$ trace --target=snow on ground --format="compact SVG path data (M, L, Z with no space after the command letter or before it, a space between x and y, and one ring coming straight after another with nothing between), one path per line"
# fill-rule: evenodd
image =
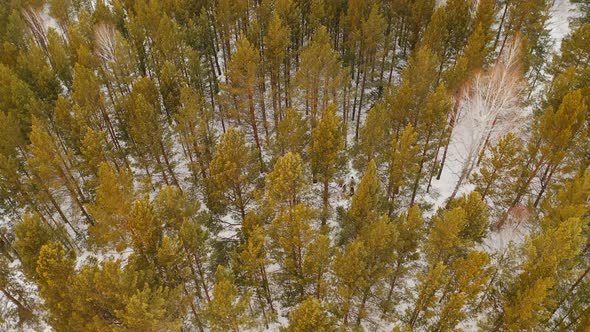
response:
M578 14L578 10L575 5L568 0L555 0L553 5L550 11L550 16L548 24L548 28L550 29L550 34L551 38L554 42L554 48L557 52L560 47L562 39L570 32L569 21Z
M446 161L440 179L433 178L432 183L432 192L431 197L426 197L427 201L433 203L433 212L443 206L451 195L456 184L459 179L462 168L468 154L469 145L472 138L472 129L468 127L469 121L459 121L453 131ZM473 186L465 182L459 191L458 196L472 190ZM440 158L442 158L442 149L440 152Z
M481 245L481 249L489 253L505 253L511 242L518 246L524 243L526 238L530 231L529 227L523 223L518 222L516 223L507 222L499 231L490 232L488 236Z

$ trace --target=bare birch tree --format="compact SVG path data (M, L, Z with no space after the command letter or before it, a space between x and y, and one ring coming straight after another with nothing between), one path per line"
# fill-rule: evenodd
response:
M475 75L468 86L461 103L462 106L458 116L458 125L464 129L456 132L452 140L456 146L458 157L462 164L459 174L459 178L449 199L454 198L463 183L470 175L473 170L478 164L481 156L489 142L494 142L508 133L516 131L527 121L523 121L529 114L524 106L523 101L526 96L526 82L523 78L520 62L520 42L515 38L508 46L501 56L492 67Z

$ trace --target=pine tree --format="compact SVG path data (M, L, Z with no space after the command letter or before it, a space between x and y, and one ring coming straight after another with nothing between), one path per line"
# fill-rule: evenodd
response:
M199 218L193 218L183 219L183 222L178 233L180 240L182 243L183 250L187 257L187 264L192 274L197 298L204 302L210 302L209 283L206 268L209 260L210 248L210 244L209 234L204 227L204 220L207 216L206 215Z
M465 219L466 221L460 233L461 238L467 241L472 241L475 243L481 243L486 237L488 233L489 221L489 211L481 196L477 191L473 191L469 195L465 195L448 203L447 209L452 209L456 207L462 208L465 212Z
M356 315L356 326L360 326L361 321L368 316L367 308L368 302L382 286L382 282L389 271L389 262L395 257L394 244L397 236L394 226L385 216L363 229L359 237L347 245L343 251L337 254L334 259L333 272L337 281L336 285L338 314L342 318L344 327L348 326L351 322L354 313Z
M289 69L285 67L287 59L289 55L289 38L290 32L289 27L285 26L276 11L272 16L268 24L268 28L265 36L266 42L266 48L265 53L268 63L267 67L270 75L270 79L274 121L275 129L284 118L283 110L285 105L283 96L288 94L287 90L289 90L291 86L285 86L285 81L284 76Z
M498 45L500 33L503 33L503 39L500 45L499 53L502 54L508 40L518 35L522 38L525 49L529 50L524 58L524 68L525 72L531 72L531 78L536 80L543 66L549 48L549 36L547 26L549 17L550 3L546 1L539 1L522 0L506 3L507 13L505 24L500 26L494 44L494 48Z
M504 300L501 314L495 324L497 328L514 329L529 329L537 326L543 320L548 318L548 308L554 296L553 290L559 276L558 272L563 265L580 253L582 241L582 223L580 218L569 218L556 227L548 229L530 239L524 247L526 260L522 267L522 271L511 284Z
M367 79L369 72L373 73L375 69L378 52L381 51L386 23L380 12L378 5L368 6L363 6L366 11L370 6L370 10L365 19L363 10L358 10L355 5L362 2L353 2L349 4L348 12L349 16L359 16L360 21L355 23L353 19L350 35L348 40L351 45L348 50L353 53L352 58L356 58L356 64L357 70L354 76L355 80L355 96L353 104L352 120L356 116L355 140L358 140L361 114L364 104L365 91L367 87ZM357 94L360 94L357 108ZM357 91L360 87L360 92Z
M556 71L552 79L551 86L551 90L547 92L541 105L551 106L554 109L558 109L563 97L574 89L580 86L580 81L581 77L577 77L578 70L575 66L571 66L564 69L563 72L559 72L556 62L560 60L555 60L553 64L553 70Z
M491 271L487 266L490 260L487 254L482 251L471 251L463 258L459 258L453 264L449 272L451 273L450 279L443 291L443 295L439 301L441 307L439 316L436 323L431 327L435 330L440 331L449 331L454 330L459 323L472 315L476 314L475 310L478 304L479 295L483 290L487 283L490 277Z
M159 78L160 87L159 88L163 101L163 105L169 124L172 120L175 117L181 102L181 88L182 80L180 72L175 65L167 61L165 61L160 71Z
M124 313L119 313L120 318L126 329L133 330L151 331L164 330L180 330L182 324L179 312L174 312L180 309L176 307L175 298L178 294L168 289L160 288L152 289L147 287L142 290L139 290L129 298L126 301Z
M22 131L21 124L16 118L14 113L0 113L0 131L2 138L0 145L0 185L0 202L2 207L8 212L14 212L25 204L47 224L51 223L57 227L59 222L53 218L53 214L57 213L63 221L75 231L70 221L65 215L55 196L49 190L47 184L34 174L28 170L22 158L22 154L26 152L26 144L27 140Z
M114 165L116 161L113 157L112 151L106 137L106 133L88 128L87 129L80 143L80 153L81 159L79 167L82 177L89 179L85 182L84 190L91 193L95 187L96 188L100 165L103 161L112 161Z
M349 215L347 219L352 225L343 225L343 239L354 239L365 227L378 219L382 202L381 193L381 185L378 176L375 162L371 160L364 175L361 180L351 200L351 207L348 213Z
M414 52L407 66L401 74L402 80L401 84L385 96L385 100L389 108L397 109L401 111L391 113L391 129L397 139L405 126L410 123L416 129L419 124L420 116L426 107L429 94L435 89L437 83L436 60L435 54L426 46L422 46Z
M47 108L51 105L61 91L61 87L55 73L46 61L46 45L40 46L36 45L31 39L28 52L21 51L17 58L17 64L16 71L22 79L32 88L32 92L36 95L38 99L44 103ZM43 42L46 44L46 38L43 34Z
M304 36L308 41L310 32L304 31L305 28L303 27L305 14L302 10L307 4L300 6L292 1L281 1L275 4L274 9L285 26L289 28L290 34L289 38L290 40L289 50L291 55L286 58L284 73L285 86L291 86L291 69L293 65L297 66L300 62L300 55L294 52L300 50L303 46ZM286 92L285 101L288 107L291 107L292 97L291 92L287 90ZM291 59L294 55L295 59Z
M132 279L138 276L137 271L133 274L128 274L122 269L120 261L106 261L99 266L95 264L85 264L80 267L79 271L70 277L69 282L64 288L70 293L71 307L72 311L71 318L67 323L69 328L73 330L88 329L98 330L111 328L115 324L121 324L119 317L123 316L125 307L125 299L130 297L137 288L137 283L142 281ZM106 314L98 316L94 313L98 311ZM87 310L90 306L94 310Z
M298 154L289 152L278 159L273 169L266 177L267 184L266 189L266 198L269 204L269 208L273 210L278 210L288 208L292 209L301 202L307 190L307 180L304 174L304 166L300 156Z
M281 328L281 331L290 332L310 332L314 331L321 332L327 332L336 331L333 320L329 315L321 302L311 297L309 297L301 302L299 306L290 313L289 324L286 328Z
M488 152L482 156L480 169L478 173L473 174L471 182L475 185L475 190L481 194L482 198L495 213L497 215L499 211L504 211L510 207L510 192L514 189L514 185L519 174L519 168L523 161L523 147L520 139L510 132L503 137L494 145L489 147Z
M589 65L578 60L587 55L589 51L587 43L587 39L590 32L590 25L584 24L573 30L570 35L563 38L560 49L560 53L556 55L549 70L554 71L554 76L562 75L572 68L577 69L574 74L576 79L573 85L568 84L566 92L567 91L573 88L580 88L584 77L587 77L588 74L586 70ZM556 89L552 88L550 92L554 94ZM564 94L558 94L556 94L562 98ZM556 101L559 102L561 98L557 98Z
M577 258L572 260L562 267L560 275L554 287L556 296L554 301L549 303L550 317L547 321L553 323L557 326L572 326L579 318L584 315L584 304L587 300L585 289L588 287L588 282L585 278L590 272L590 267L584 259L582 254ZM540 223L541 227L546 230L556 227L571 218L582 218L584 224L589 220L586 215L587 203L590 192L590 173L586 171L584 175L580 174L568 182L556 193L547 196L542 203L543 217Z
M467 40L469 33L469 29L472 18L470 12L471 10L469 2L461 0L448 1L444 6L438 7L434 13L429 24L424 33L422 41L427 46L437 55L439 62L437 67L439 80L444 69L448 66L450 61L456 60L459 53L463 48Z
M265 325L268 326L269 321L273 319L275 309L273 305L273 300L266 268L270 261L267 257L267 245L265 237L266 235L263 227L255 225L252 229L248 230L245 242L241 247L239 252L236 258L238 271L245 276L245 285L253 289L256 296L256 301L260 307L264 320ZM267 304L269 311L267 313Z
M300 203L293 207L280 211L272 222L269 231L269 235L272 240L272 254L275 261L280 265L281 269L277 277L283 285L283 301L288 304L296 303L306 295L313 293L308 287L317 282L317 278L322 278L309 273L305 268L305 263L309 260L310 248L312 244L320 233L312 227L311 222L315 215L314 211L306 205Z
M16 75L12 69L0 63L0 108L6 114L12 114L13 118L18 121L20 129L24 137L30 131L31 119L31 115L38 115L42 114L42 105L29 86Z
M551 80L548 84L547 92L544 98L542 105L550 105L554 109L558 109L561 102L566 94L576 89L582 89L585 91L585 86L588 75L588 66L578 60L587 56L590 52L586 42L590 34L590 25L582 25L571 32L571 34L564 38L561 44L560 54L556 54L548 70L553 76ZM589 158L586 155L580 166L580 169L587 167ZM590 142L587 138L580 148L588 150ZM582 94L587 96L587 91Z
M431 18L434 11L436 2L432 0L421 0L410 4L409 7L409 14L407 18L408 22L408 26L403 30L403 35L399 37L403 56L406 57L408 53L414 51L420 40Z
M151 176L149 169L154 165L156 170L160 172L166 185L174 184L178 185L178 181L173 160L172 142L170 139L170 133L164 125L159 99L156 87L153 81L147 78L141 78L135 82L132 93L128 98L127 129L134 143L134 149L140 162L145 169L149 176Z
M426 170L431 169L427 188L425 192L429 192L430 181L438 166L437 159L440 145L447 139L445 136L445 126L444 121L440 121L448 116L451 110L451 102L447 93L444 85L440 84L427 98L426 108L420 116L419 125L416 130L421 136L417 139L420 143L422 152L421 153L413 183L412 194L410 201L410 205L414 204L421 187L423 188L426 177L422 175Z
M33 312L34 306L34 301L29 295L27 291L20 285L17 272L9 267L10 257L0 256L0 291L9 303L3 313L3 324L6 324L8 321L15 320L17 326L33 328L35 326L37 318Z
M163 236L162 228L163 226L157 215L154 204L147 199L141 199L134 202L131 210L127 219L130 237L130 244L134 251L134 264L141 269L156 268L156 256L158 248Z
M445 130L447 136L451 136L458 119L458 114L462 97L466 90L466 84L476 71L483 67L489 54L492 50L488 44L493 36L490 31L495 11L495 6L488 0L479 2L475 18L473 22L474 28L468 38L463 52L456 61L455 65L444 72L443 75L444 81L454 98L454 104L453 109L448 116L449 121L448 126ZM449 141L439 143L439 148L444 145L444 150L440 166L437 177L439 179L443 170L449 146Z
M576 25L581 25L586 23L590 23L590 14L588 14L590 9L590 2L587 1L589 0L575 0L571 3L575 4L582 15L581 17L577 17L574 21Z
M541 205L543 213L543 218L541 221L540 226L546 229L552 227L558 226L562 222L570 218L586 218L585 209L587 205L587 199L590 195L590 171L587 171L583 174L579 174L575 177L567 181L560 190L551 194L546 197Z
M225 66L226 71L229 58L231 54L230 45L231 39L234 32L235 24L235 12L233 8L233 1L224 0L219 2L215 8L214 17L215 15L215 22L214 31L217 30L219 34L219 42L222 53L224 66Z
M73 74L71 61L67 53L67 44L62 38L54 29L50 29L47 34L49 56L52 67L60 81L70 90L72 88Z
M482 25L483 30L487 31L487 33L492 39L493 35L493 31L491 31L491 28L494 23L496 23L496 17L498 13L498 5L496 1L490 0L485 0L478 3L473 22L471 26L473 31L477 30L477 26Z
M206 315L212 330L213 331L232 331L236 332L250 325L250 318L247 311L250 297L249 294L240 294L239 290L235 284L232 275L223 267L219 266L215 275L215 284L213 290L213 299L207 305Z
M38 181L43 181L43 184L39 183L39 186L45 186L49 189L65 190L69 195L77 211L83 215L89 224L95 223L83 205L90 200L86 193L82 191L81 185L83 180L75 169L76 165L70 150L59 142L59 138L54 135L43 121L33 117L32 129L29 137L31 141L29 148L30 154L27 160L29 168Z
M348 2L345 15L341 20L344 21L341 23L345 36L345 45L342 47L345 52L345 57L354 67L360 67L360 63L362 63L362 54L363 50L359 50L362 42L362 26L365 20L372 10L375 7L371 1L353 1Z
M22 190L24 186L23 180L20 174L23 170L23 166L20 160L18 152L19 147L25 146L25 138L21 131L21 125L13 113L8 113L0 112L0 207L7 211L11 211L17 208L19 201L23 200L33 206L29 194L26 190Z
M159 191L156 199L155 200L159 218L166 221L164 226L170 230L175 232L179 230L184 222L188 219L201 217L203 215L199 212L200 208L200 201L188 198L186 194L180 190L180 188L176 186L166 186Z
M60 244L53 242L49 242L41 247L38 258L36 270L38 277L39 292L45 303L45 305L49 312L48 322L53 328L65 331L73 331L68 324L74 311L72 304L71 296L68 286L69 282L75 273L74 268L75 258L67 253Z
M533 136L528 146L528 154L524 169L517 182L516 194L512 202L511 206L518 204L528 191L533 178L540 177L541 187L535 198L534 205L537 205L554 177L559 176L560 169L564 167L564 161L568 153L575 152L575 143L587 135L584 129L585 115L587 107L583 102L580 89L567 94L563 99L558 110L549 109L545 111L534 128Z
M217 147L209 168L210 178L208 191L210 202L210 207L215 211L226 208L230 208L232 212L238 215L243 222L246 215L246 211L254 196L252 196L255 183L259 173L252 150L246 144L244 134L237 129L233 128L229 128L221 138L221 140Z
M34 215L25 215L20 223L16 224L14 232L16 239L13 245L14 249L18 254L25 273L29 278L34 279L37 277L36 267L41 248L56 238L52 235L54 232L48 225L44 224L38 216Z
M204 99L196 92L186 86L181 89L181 100L182 106L175 117L176 129L180 137L180 141L184 148L189 161L189 167L193 176L193 182L195 185L202 184L209 177L208 169L213 156L213 147L215 140L216 132L213 126L213 115L206 105Z
M406 326L411 330L424 325L430 319L433 314L431 310L427 310L440 300L439 289L447 280L446 272L448 268L440 261L436 263L431 263L427 271L418 274L418 279L419 283L417 287L417 296L412 307L406 311L407 318L405 320Z
M358 309L356 323L358 327L361 324L362 320L369 317L369 313L368 306L372 298L378 297L383 291L385 287L385 277L390 275L391 271L391 262L397 258L395 247L399 234L395 226L387 217L383 216L376 222L361 231L359 239L365 242L368 254L368 268L365 279L367 283L362 291L362 296L360 299L360 305Z
M473 72L483 67L483 66L490 51L488 44L491 38L488 26L488 30L484 27L484 23L479 23L469 37L467 43L463 52L457 60L455 66L445 71L443 76L448 86L455 97L455 102L459 102L462 93L462 89L465 82L468 81ZM483 5L484 1L481 2Z
M329 271L329 265L332 260L332 253L333 249L331 240L322 228L320 234L315 236L313 240L309 245L306 256L303 263L303 268L304 274L308 276L313 289L313 294L316 299L321 300L326 296L329 290L329 279L325 276Z
M399 195L411 188L409 186L412 180L416 178L416 172L418 168L416 161L416 157L418 154L418 149L416 145L417 134L412 126L408 124L401 134L399 140L393 137L390 145L388 159L388 183L387 187L388 213L391 217L400 206L405 206L403 200L401 205L398 201L402 198L408 198Z
M98 184L96 188L96 202L86 205L90 214L96 222L89 231L92 236L94 241L100 246L112 245L121 250L128 244L129 230L127 219L132 209L134 193L132 173L123 168L118 174L109 163L103 162L100 165Z
M77 63L74 68L74 76L72 85L73 89L72 100L77 107L74 108L74 116L77 122L86 125L95 130L104 130L108 133L111 144L119 151L120 145L112 115L109 113L104 96L101 91L100 81L93 70Z
M299 68L296 75L296 85L304 95L306 114L310 115L311 128L314 130L318 124L318 118L323 116L330 108L332 103L337 103L337 97L335 93L340 85L342 74L341 65L336 54L332 48L330 42L330 38L325 27L321 26L315 33L307 47L301 51L301 58Z
M96 130L88 127L84 128L84 123L87 121L79 117L81 112L79 107L74 107L74 104L70 100L63 97L64 96L59 96L56 101L54 110L55 114L55 118L53 128L55 132L63 142L74 149L74 150L81 149L81 142L83 139L84 131L92 131L101 132L100 128ZM102 145L107 145L103 143Z
M72 13L72 1L49 1L50 9L49 14L54 18L55 18L59 25L62 30L62 32L67 33L69 24L71 19Z
M418 291L414 301L413 308L407 310L406 325L413 329L426 326L437 313L437 307L438 303L444 303L442 314L449 315L441 324L448 323L457 324L451 319L460 319L460 310L466 297L459 291L456 297L448 293L452 291L458 291L451 286L453 282L453 267L467 267L462 257L469 248L469 243L460 237L461 228L466 224L466 212L460 207L446 212L443 216L437 215L433 217L426 245L426 251L428 264L418 276L419 282ZM480 265L475 268L478 273Z
M157 245L157 249L155 257L155 265L159 272L159 276L157 277L158 285L162 285L163 287L176 288L180 285L184 285L190 282L192 276L189 272L188 266L185 255L182 252L182 242L176 234L171 232L168 234L164 234ZM188 306L186 303L183 308L188 310ZM188 293L188 291L185 287L184 294ZM192 312L196 317L195 311ZM165 232L166 227L164 227Z
M360 139L357 146L358 149L359 159L354 166L360 167L364 167L369 161L373 160L379 166L385 161L386 157L385 151L387 150L388 137L387 122L382 120L387 117L383 103L378 103L369 110L364 125L360 131Z
M424 236L424 222L421 211L416 204L405 213L401 215L398 219L394 221L397 237L394 245L395 253L395 259L392 263L392 271L388 281L388 287L387 296L382 304L383 310L386 313L392 309L392 300L394 295L394 291L396 287L404 277L411 269L410 264L419 258L418 247Z
M314 181L319 180L322 184L322 202L323 206L322 217L322 223L325 223L329 215L330 206L329 205L329 185L338 171L342 162L343 136L340 119L336 115L336 106L331 104L324 111L321 119L313 130L312 137L312 142L310 151L312 168L312 172L314 177Z
M250 126L256 145L261 170L264 170L264 162L262 156L262 151L259 133L259 125L260 121L257 116L255 95L258 84L258 78L257 76L260 59L259 51L251 44L245 36L241 36L237 43L237 50L232 56L228 66L228 70L227 75L230 83L225 88L233 97L236 103L235 107L237 112L236 116L239 121L244 121Z
M455 257L460 254L462 249L466 247L466 241L461 237L461 233L467 221L467 216L465 211L460 206L444 213L444 216L434 216L431 225L428 238L427 249L429 260L435 262L439 261L446 265Z
M132 265L123 267L120 261L107 260L100 264L92 263L83 264L69 279L66 289L71 303L71 314L67 324L68 330L76 331L81 330L109 330L116 329L152 331L157 330L178 330L180 320L184 312L184 299L179 292L179 288L171 289L160 286L154 276L149 274L147 270L137 270ZM95 314L101 311L102 315Z
M309 132L309 127L307 122L300 112L293 108L289 108L285 110L285 115L276 127L275 155L279 156L289 152L297 153L305 160L309 159L308 146L310 137Z

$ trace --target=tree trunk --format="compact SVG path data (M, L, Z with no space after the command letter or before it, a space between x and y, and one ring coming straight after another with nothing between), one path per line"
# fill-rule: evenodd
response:
M485 155L486 148L489 142L493 129L494 129L497 122L498 117L496 116L493 121L491 127L488 132L486 136L485 140L481 148L478 159L476 165L477 166L479 166L481 162L481 161Z
M543 176L544 180L541 181L541 189L536 198L534 203L534 207L536 208L540 202L541 199L545 191L548 186L557 167L551 167L548 175L546 176L548 177Z
M480 192L482 201L487 197L490 187L493 185L496 180L497 168L494 168L493 173L492 171L491 177L483 191L481 193Z
M414 182L412 194L410 202L410 206L413 206L419 185L420 180L428 149L428 145L430 141L431 131L429 128L428 132L424 146L423 152L421 158L418 171L416 175L416 178Z
M181 189L178 181L174 171L171 165L167 154L164 145L162 141L160 139L160 147L162 150L162 155L167 168L172 178L173 182L179 189L182 193L182 189Z
M260 101L259 101L261 109L262 115L263 127L265 131L265 138L268 145L269 134L267 116L266 112L265 97L265 90L266 90L264 82L259 83L260 95Z
M19 318L24 314L25 314L30 317L34 316L33 312L25 305L21 302L9 292L5 289L4 288L0 288L0 292L2 292L9 300L11 302L19 308Z
M269 283L266 271L266 270L263 264L260 267L263 285L264 288L266 293L266 297L271 310L273 312L275 311L273 303L271 291L270 290Z
M557 311L569 297L569 296L577 287L590 272L590 267L589 265L579 278L573 283L565 294L562 294L562 297L558 304L551 313L545 321L545 322L552 318L553 316ZM560 321L560 324L567 316L566 314ZM558 326L560 325L559 323Z
M389 283L389 288L388 293L386 299L386 306L383 311L384 316L389 308L389 304L391 303L391 299L393 295L393 291L398 280L401 268L402 263L398 260L396 263L396 267L391 280Z
M166 185L170 185L168 178L159 156L157 155L155 156L156 162L157 164L163 177L163 179Z
M323 227L326 223L329 212L329 180L325 179L323 183L323 192L322 196L323 206L323 210L321 219L322 225Z
M364 95L364 91L366 86L366 75L367 77L366 69L366 65L363 65L364 69L363 70L363 77L361 87L361 94L360 96L358 109L356 126L355 133L355 141L358 142L358 136L360 124L360 120L361 116L363 99Z
M436 179L439 180L441 177L446 159L449 147L451 142L451 138L454 128L456 124L458 114L462 92L460 91L457 96L453 110L449 121L448 132L448 141L444 149L443 156L441 161L441 165L439 167L439 171Z
M275 132L275 136L276 134L276 129L278 125L279 121L279 102L280 104L279 98L280 98L279 94L279 90L277 86L278 80L275 73L274 70L271 74L271 91L272 97L273 117Z
M506 16L510 2L511 1L507 0L504 9L499 25L495 40L493 45L492 50L495 50L499 41Z
M354 96L352 107L352 121L354 121L357 114L356 108L357 102L358 90L360 82L360 65L358 65L356 74L354 78L355 81ZM354 67L351 72L354 74Z
M253 131L255 141L258 152L258 155L260 163L261 168L261 172L264 172L264 163L262 155L261 147L259 139L258 129L254 104L252 93L249 93L248 96L249 102L249 106L250 120Z
M363 295L363 297L358 311L356 325L359 326L361 325L362 319L362 314L365 309L366 303L368 299L369 291L370 290L366 290Z

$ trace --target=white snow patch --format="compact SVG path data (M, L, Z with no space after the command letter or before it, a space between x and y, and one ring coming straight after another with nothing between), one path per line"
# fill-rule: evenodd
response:
M579 11L576 7L576 5L567 0L554 0L554 3L549 13L550 17L548 21L548 26L550 30L550 34L551 38L554 42L554 50L558 52L562 40L570 31L569 23L571 19L579 15Z

